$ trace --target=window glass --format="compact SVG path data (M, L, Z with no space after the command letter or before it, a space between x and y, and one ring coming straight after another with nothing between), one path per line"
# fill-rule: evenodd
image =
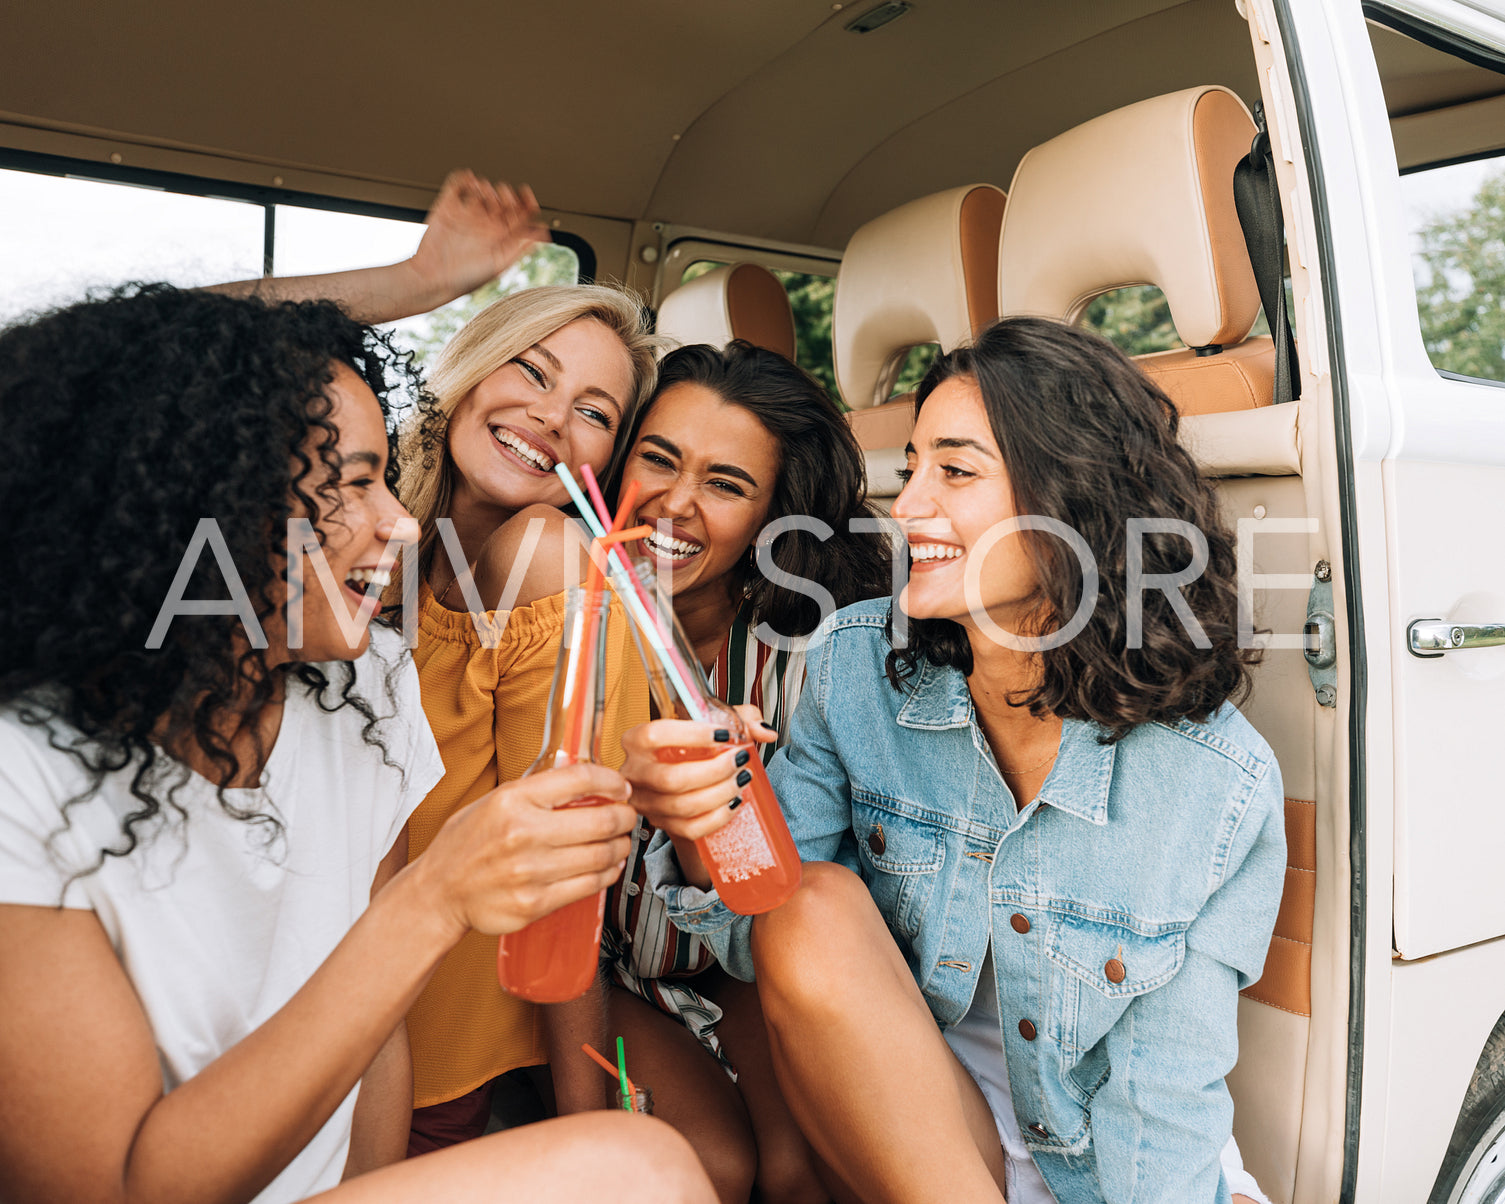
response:
M939 354L940 349L937 344L924 344L912 348L908 351L890 392L890 397L910 393L914 391Z
M354 269L397 262L413 254L425 228L418 222L283 205L276 206L274 270L277 275L303 275ZM398 345L413 351L420 366L430 369L441 348L471 317L497 298L523 289L548 284L574 284L578 278L578 259L572 248L550 243L538 246L494 282L435 311L391 324L390 328Z
M1436 369L1469 377L1505 382L1505 156L1419 170L1401 177L1401 192L1411 238L1413 270L1422 336L1430 360Z
M1080 319L1081 325L1105 337L1127 354L1134 355L1183 348L1184 344L1177 335L1164 294L1155 285L1137 285L1113 290L1099 296L1090 302Z
M165 281L186 287L262 275L264 243L264 210L260 205L225 199L198 197L127 185L0 169L0 258L0 324L16 320L26 312L81 300L87 290L135 281Z
M799 273L771 267L772 273L783 285L790 300L796 335L796 362L816 379L840 405L840 396L834 373L832 342L832 316L834 301L835 281L834 277ZM725 265L727 261L698 260L685 267L680 283L686 283Z

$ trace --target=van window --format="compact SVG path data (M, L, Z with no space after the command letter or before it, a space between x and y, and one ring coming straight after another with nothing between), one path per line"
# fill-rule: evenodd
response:
M1099 296L1089 303L1079 320L1081 325L1105 337L1127 354L1133 355L1177 349L1185 346L1176 332L1164 293L1155 285L1137 285L1112 290Z
M1400 191L1408 234L1421 336L1432 366L1445 375L1505 383L1505 156L1505 73L1497 56L1399 25L1392 25L1371 18L1368 29L1384 96L1400 176Z
M0 325L14 321L26 313L80 300L89 289L114 287L130 281L166 281L187 287L262 275L264 244L264 210L262 205L74 177L0 168L0 211L7 216L0 229Z
M769 268L789 295L796 333L796 362L809 373L840 403L840 397L834 371L832 344L832 320L836 280L831 276L799 273L777 268ZM686 283L725 265L726 261L696 260L683 269L680 284Z
M937 344L922 344L909 349L900 368L890 392L890 397L911 393L916 390L921 381L938 356L940 349Z
M1495 157L1413 171L1401 177L1401 192L1410 236L1417 305L1424 345L1434 367L1451 375L1505 382L1505 157Z
M338 210L189 194L164 187L0 168L0 209L8 218L0 227L0 325L17 319L25 313L80 300L87 291L138 281L160 281L191 287L260 276L267 267L277 275L309 275L396 262L413 253L424 231L420 220L374 216ZM572 247L544 243L493 283L439 310L391 325L396 342L413 351L420 366L430 366L440 347L473 314L500 295L541 284L576 282L579 261Z

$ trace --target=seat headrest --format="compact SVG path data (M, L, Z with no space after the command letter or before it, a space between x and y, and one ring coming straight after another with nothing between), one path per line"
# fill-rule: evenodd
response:
M903 354L916 345L936 343L948 351L998 317L997 257L1005 204L1005 192L991 184L975 184L940 192L911 202L865 224L852 236L841 262L834 303L833 330L835 369L843 400L855 410L885 401Z
M716 269L677 288L665 299L658 314L656 331L685 344L708 343L720 349L736 338L796 360L795 326L791 306L783 285L768 269L753 263L732 263Z
M1152 98L1098 117L1030 150L1016 169L1002 231L999 266L999 313L1044 315L1073 321L1095 296L1126 285L1154 284L1164 292L1178 336L1190 347L1240 343L1255 322L1261 304L1234 202L1232 183L1235 165L1249 150L1256 128L1241 100L1226 88L1205 86Z

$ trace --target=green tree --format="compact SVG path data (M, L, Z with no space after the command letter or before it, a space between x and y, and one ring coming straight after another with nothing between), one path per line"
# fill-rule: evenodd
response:
M1152 285L1139 285L1117 289L1096 298L1088 305L1081 319L1081 325L1107 338L1127 354L1135 355L1184 347L1172 322L1168 303L1160 289Z
M1435 368L1482 379L1505 380L1505 176L1504 172L1487 177L1468 208L1435 219L1421 228L1415 266L1417 300L1424 344Z

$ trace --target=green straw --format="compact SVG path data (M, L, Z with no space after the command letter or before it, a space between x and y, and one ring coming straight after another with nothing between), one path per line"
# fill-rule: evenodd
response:
M635 1111L635 1099L630 1087L629 1080L625 1068L625 1058L624 1039L619 1035L616 1040L617 1048L618 1070L621 1086L623 1105L624 1110Z

